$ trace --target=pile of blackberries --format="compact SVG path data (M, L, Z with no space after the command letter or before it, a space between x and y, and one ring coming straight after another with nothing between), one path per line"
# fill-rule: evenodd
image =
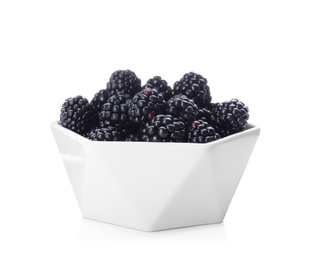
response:
M249 116L249 109L245 104L237 99L233 99L224 102L212 103L212 99L206 78L199 74L193 72L187 73L171 87L159 76L151 77L144 86L134 72L129 70L118 70L112 74L105 89L98 91L90 102L82 96L67 98L61 107L60 124L65 127L93 141L137 141L160 142L174 142L207 143L245 130Z

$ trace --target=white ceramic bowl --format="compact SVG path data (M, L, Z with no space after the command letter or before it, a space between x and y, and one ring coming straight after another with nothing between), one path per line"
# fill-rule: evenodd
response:
M91 219L144 231L153 231L198 225L222 222L254 147L260 132L260 128L250 123L245 131L205 144L176 143L134 142L105 142L91 141L63 127L57 122L52 122L52 130L83 216L85 218Z

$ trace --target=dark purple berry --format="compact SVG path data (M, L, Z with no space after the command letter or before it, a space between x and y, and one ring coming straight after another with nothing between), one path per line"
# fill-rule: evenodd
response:
M155 142L186 142L186 128L185 124L181 120L170 115L159 114L154 117L151 121L144 124L143 125L140 132L142 141Z
M152 120L153 117L158 114L162 114L165 110L166 103L165 102L161 93L160 95L157 90L153 89L145 88L140 92L135 95L129 103L129 107L128 114L131 121L138 124L141 124L148 121Z
M61 109L60 120L60 124L65 127L81 135L85 135L88 131L98 124L98 113L94 110L93 106L89 103L87 99L79 95L71 98L67 98L63 104Z
M88 132L86 136L89 140L96 141L120 141L121 139L121 135L119 131L113 127L111 126L107 126L109 127L97 127Z
M167 104L166 113L172 115L172 116L180 119L185 122L189 122L194 120L195 117L198 110L198 108L196 104L192 100L188 98L184 95L175 95L167 101Z
M208 85L206 84L208 83L206 79L202 75L192 72L184 74L184 75L181 79L174 84L173 89L175 95L178 94L186 95L189 99L193 99L199 108L202 108L208 106L211 102L212 98L210 93L210 89Z
M94 95L94 96L90 103L97 112L100 112L103 105L104 104L107 102L108 98L108 94L106 90L107 89L103 89L99 91Z
M188 142L193 143L206 143L220 139L220 136L210 124L202 120L193 121L189 128L188 135Z
M242 102L237 99L230 99L232 100L219 103L216 106L213 110L213 124L217 132L223 137L245 130L249 116L249 110L247 106Z
M147 81L147 83L142 87L143 89L147 88L152 89L156 89L160 95L161 94L163 96L164 100L167 100L173 96L172 89L168 84L166 80L163 79L159 76L155 76Z
M127 94L133 97L134 95L142 90L141 83L141 81L132 70L119 70L112 73L112 74L109 81L107 84L106 92L107 90L108 97L118 94L118 92L122 92L123 94Z

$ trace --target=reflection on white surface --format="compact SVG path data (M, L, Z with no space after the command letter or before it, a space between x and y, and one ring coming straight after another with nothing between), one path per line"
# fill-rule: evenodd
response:
M122 227L82 218L78 235L77 242L82 244L89 243L92 245L97 245L114 246L118 247L123 246L135 247L139 246L150 247L154 247L154 245L165 247L178 246L190 246L195 245L202 246L202 244L206 245L217 244L227 245L229 243L224 223L189 227L153 232L145 232Z

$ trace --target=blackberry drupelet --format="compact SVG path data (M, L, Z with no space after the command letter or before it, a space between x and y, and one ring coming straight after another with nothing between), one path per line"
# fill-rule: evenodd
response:
M230 135L233 134L228 128L222 126L217 124L213 124L213 127L215 130L221 137L222 138Z
M167 101L167 105L166 112L174 117L176 117L184 121L184 122L188 122L193 121L198 110L198 108L196 104L192 100L188 98L184 95L175 95Z
M194 100L194 101L198 106L199 107L206 107L210 103L212 99L209 86L207 84L207 79L202 76L202 75L192 72L184 74L184 75L179 81L175 82L174 87L173 85L174 94L181 94L185 95L189 98Z
M149 79L145 85L144 84L143 89L148 88L155 89L159 92L158 93L163 95L164 99L166 101L173 96L173 92L171 87L169 86L168 85L167 81L163 79L159 76L154 76L153 78Z
M120 133L118 130L111 126L107 126L109 127L96 127L87 133L86 136L89 140L96 141L119 141L121 140Z
M128 134L125 138L125 141L131 142L134 141L141 141L141 134L139 132L136 132Z
M83 96L77 95L79 96L67 98L63 104L61 109L60 120L61 125L81 135L84 135L92 128L98 123L98 114L90 104L87 99L82 97Z
M220 102L213 103L212 101L206 108L211 111L214 111L217 107L219 103Z
M108 98L108 94L106 90L107 89L103 89L99 91L98 91L94 96L90 103L94 108L97 112L100 112L103 105L104 104L107 102Z
M215 121L213 113L210 109L206 108L199 108L195 116L195 120L200 120L210 123L208 124L212 124Z
M141 129L141 140L151 142L186 142L186 129L185 124L181 120L170 115L159 114L154 117L150 122L145 123Z
M106 89L109 97L118 93L119 92L123 92L124 94L128 94L132 97L137 93L141 91L142 89L141 85L141 81L132 70L119 70L112 73L112 74L108 83L107 82L107 87Z
M129 135L138 131L138 125L130 121L128 113L129 105L131 98L128 94L124 94L120 92L116 95L114 95L109 98L106 103L102 106L102 110L99 115L99 121L100 119L99 126L101 127L114 126L120 133L123 140Z
M99 117L101 127L112 126L116 126L114 127L121 128L126 127L129 122L128 109L128 105L131 98L128 94L119 93L119 94L111 96L107 101L107 102L102 105L101 111Z
M188 142L193 143L206 143L214 141L221 138L220 137L220 136L210 124L202 120L197 120L193 122L189 128L188 135Z
M219 134L223 137L245 130L247 125L247 121L249 118L249 110L247 106L242 102L237 99L230 99L232 100L219 103L213 111L213 113L215 120L215 127Z
M165 110L166 103L165 103L163 95L158 93L159 92L155 89L145 88L145 89L135 95L129 103L129 108L128 112L130 120L135 123L140 124L151 120L154 116L158 114L162 114Z

